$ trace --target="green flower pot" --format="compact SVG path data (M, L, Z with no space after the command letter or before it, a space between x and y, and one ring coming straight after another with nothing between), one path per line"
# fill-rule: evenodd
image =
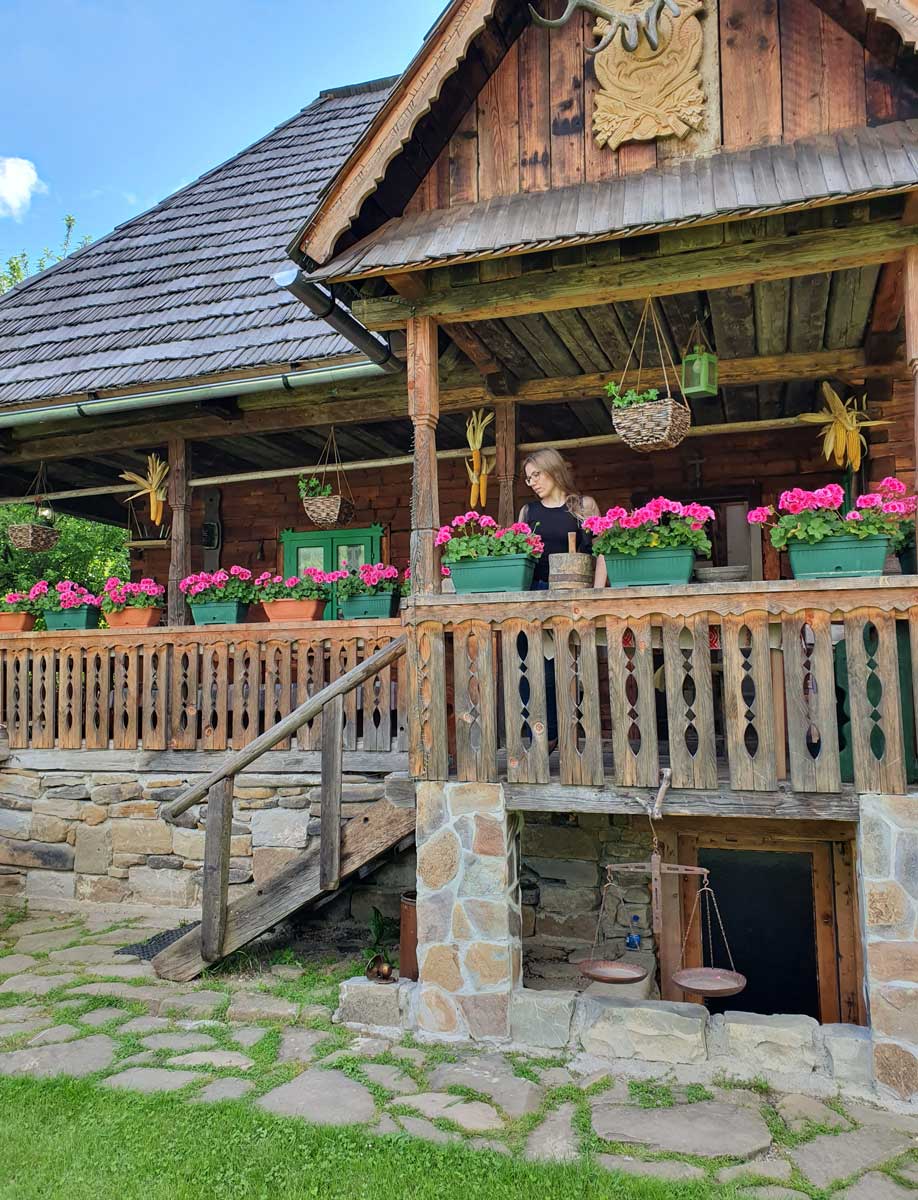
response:
M190 605L195 625L202 626L237 624L244 622L248 609L248 604L239 602L228 601L224 602L208 602Z
M788 551L792 572L795 579L810 580L857 577L878 577L882 575L886 558L889 551L889 539L881 536L871 536L863 539L847 535L828 537L815 544L798 542L789 544Z
M529 555L519 554L448 563L455 589L459 593L530 591L537 560Z
M641 550L634 556L616 553L604 555L610 587L676 585L689 583L694 569L695 555L694 549L683 547L668 548L649 548Z
M357 595L341 600L341 617L346 620L353 620L365 618L386 619L394 616L398 609L400 598L399 592L393 590L375 594Z
M100 608L92 606L84 606L62 611L48 611L44 613L46 625L48 631L93 629L98 627L100 618Z

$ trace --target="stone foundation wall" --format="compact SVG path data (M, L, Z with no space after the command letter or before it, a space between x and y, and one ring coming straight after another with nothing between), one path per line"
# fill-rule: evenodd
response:
M900 1099L918 1099L918 796L880 796L861 796L861 818L859 828L859 872L861 889L868 999L874 1039L874 1068L878 1083Z
M506 1044L551 1055L564 1051L578 1056L582 1070L600 1070L608 1062L639 1075L651 1068L671 1068L682 1081L727 1079L741 1082L763 1076L772 1084L831 1096L837 1087L850 1094L867 1095L873 1091L871 1031L860 1026L822 1025L807 1016L766 1016L739 1012L711 1015L702 1005L622 999L610 995L607 985L593 984L587 991L514 989L510 998L510 1024ZM422 1008L423 985L404 982L393 988L380 987L359 976L342 984L336 1020L367 1031L409 1029L426 1041L443 1034L432 1034Z
M522 823L520 889L524 979L535 986L575 987L586 986L577 964L591 950L598 923L606 865L613 862L642 861L649 858L651 846L645 822L625 816L526 814ZM651 977L656 973L655 950L651 928L649 884L635 876L632 883L609 888L600 937L603 956L619 958L624 949L624 941L635 915ZM352 917L366 923L375 908L397 921L402 891L415 888L415 857L409 852L353 889L351 900Z
M69 900L188 907L200 905L206 805L193 807L173 825L160 818L161 805L173 800L201 775L80 772L42 772L10 767L0 769L0 897L39 901ZM315 774L245 774L236 778L230 885L231 901L273 876L319 835L319 776ZM344 784L342 819L358 815L384 795L382 778L347 775ZM365 913L359 910L353 916L365 924Z

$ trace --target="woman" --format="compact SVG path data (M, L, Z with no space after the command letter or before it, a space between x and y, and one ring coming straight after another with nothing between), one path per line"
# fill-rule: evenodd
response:
M595 499L580 494L576 488L569 463L554 449L544 449L532 453L523 463L524 480L536 498L522 508L519 518L540 535L544 545L544 551L538 562L534 576L533 589L543 590L549 588L549 555L569 552L569 534L577 534L576 548L579 553L591 553L591 537L582 527L583 519L600 514ZM546 635L544 647L547 712L546 719L549 753L556 748L558 740L558 718L555 685L554 644ZM594 583L597 587L606 585L605 562L600 556L597 560ZM525 705L528 696L523 695L524 680L520 680L521 696ZM518 646L521 657L525 652L525 644Z
M544 551L537 564L533 587L540 590L549 587L549 555L568 553L569 534L577 534L577 552L591 553L591 538L581 525L585 518L601 514L594 498L579 494L573 479L570 465L555 449L544 449L532 453L523 463L524 480L535 496L535 500L524 506L518 520L525 522L538 533L544 543ZM603 586L605 582L604 561L599 557L596 569L595 586Z

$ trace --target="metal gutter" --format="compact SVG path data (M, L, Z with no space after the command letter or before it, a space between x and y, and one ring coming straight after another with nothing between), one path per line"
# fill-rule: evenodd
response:
M158 408L207 400L235 397L284 389L292 391L324 383L345 382L365 378L379 378L388 373L386 368L374 362L353 362L342 365L247 379L184 387L106 398L88 398L84 401L4 413L0 411L0 428L9 428L121 412Z
M390 345L380 339L357 320L346 307L339 303L333 294L308 280L298 267L289 267L274 274L274 282L295 297L318 318L322 320L387 373L399 373L405 370L405 363L394 355Z

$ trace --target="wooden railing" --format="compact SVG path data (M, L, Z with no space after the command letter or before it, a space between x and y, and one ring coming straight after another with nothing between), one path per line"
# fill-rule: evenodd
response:
M400 634L303 702L249 744L229 756L210 774L188 787L178 798L162 807L161 817L172 822L197 803L206 802L202 911L201 924L158 955L154 962L155 969L167 978L187 980L199 973L204 964L216 962L324 891L337 889L343 873L341 815L345 712L348 698L396 665L405 652L405 636ZM308 871L303 856L249 896L238 901L232 922L228 897L235 777L317 718L323 721L321 800L321 829L318 870ZM353 870L371 860L375 853L404 836L405 828L389 826L380 837L365 838L357 853L351 844L347 870ZM362 829L371 825L368 817L356 819ZM392 811L388 803L381 801L388 813Z
M916 758L912 660L918 664L918 580L890 577L872 581L788 582L469 597L418 597L407 606L409 693L417 709L411 713L409 755L413 777L541 785L553 782L572 787L656 788L663 765L672 769L672 788L758 793L776 791L786 777L799 793L837 793L851 780L858 792L904 793ZM550 756L548 686L553 678L558 721L557 758Z
M252 624L232 627L0 634L0 725L6 725L11 749L223 751L245 747L330 683L342 677L400 634L399 621L311 623L287 626ZM344 750L385 753L407 747L406 674L388 665L346 695L341 742ZM319 751L323 742L320 718L301 724L293 738L282 739L277 748Z

